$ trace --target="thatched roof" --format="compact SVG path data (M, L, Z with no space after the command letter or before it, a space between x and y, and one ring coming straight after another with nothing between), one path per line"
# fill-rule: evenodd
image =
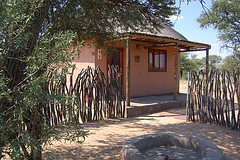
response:
M120 28L122 29L118 28L117 31L117 32L122 33L132 33L148 35L156 36L161 37L168 38L172 38L178 40L182 40L187 41L187 39L181 34L169 26L164 24L162 28L158 30L154 28L151 29L153 30L146 30L142 29L136 30L132 30L130 29L126 31L127 30Z
M160 32L154 29L152 30L155 30L151 32L149 31L137 31L136 33L144 34L149 35L157 36L161 37L172 38L174 39L187 41L187 39L181 34L169 26L165 25L162 26L164 27L160 29Z
M119 33L123 33L126 37L126 35L130 35L131 39L132 40L144 42L149 42L153 45L151 46L162 46L160 47L167 46L174 46L178 45L180 49L180 52L199 51L201 51L212 48L211 47L211 45L206 44L197 42L189 41L181 34L169 26L165 25L162 26L164 27L159 30L161 31L159 31L154 28L151 29L153 30L146 30L142 29L136 30L129 30L119 29L118 27L117 32Z

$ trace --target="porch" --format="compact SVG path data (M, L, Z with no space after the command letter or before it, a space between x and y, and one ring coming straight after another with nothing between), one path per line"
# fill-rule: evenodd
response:
M141 97L131 98L131 102L129 107L128 105L126 109L127 115L127 117L131 117L139 115L148 114L152 113L157 112L163 111L168 109L179 108L185 107L186 101L186 97L187 95L183 93L178 93L178 99L173 99L173 94L161 95L155 96L151 96Z
M127 33L125 38L126 42L126 47L125 51L126 55L125 60L125 85L126 105L130 108L135 105L129 103L132 102L130 97L135 96L141 96L159 94L169 93L173 93L172 95L173 99L177 100L178 98L179 87L180 59L180 52L206 51L206 75L208 75L209 67L209 61L208 63L210 45L201 43L188 41L187 39L180 34L168 28L170 30L166 30L166 33L173 32L175 36L170 36L154 35L142 33ZM147 91L149 92L144 95L137 95L140 93ZM127 114L128 116L132 115L129 108ZM141 56L141 46L144 51ZM144 57L147 61L141 62L140 59L144 60ZM149 108L154 104L151 104L146 106ZM144 114L144 107L140 107ZM140 75L144 75L144 77L137 77ZM139 50L134 53L134 49ZM151 84L147 82L151 79ZM161 83L159 83L159 79L161 79ZM148 53L147 58L145 53ZM137 69L141 70L139 73ZM156 93L160 91L163 93ZM151 111L151 109L147 109L147 110ZM142 80L147 77L144 81ZM162 103L160 103L163 107Z

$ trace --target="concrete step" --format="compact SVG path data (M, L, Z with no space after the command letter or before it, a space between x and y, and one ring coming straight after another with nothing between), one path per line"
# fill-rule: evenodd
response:
M131 101L131 105L127 107L127 117L131 117L140 115L147 114L164 111L164 110L176 108L181 108L186 106L186 94L178 94L178 98L177 100L173 100L173 95L169 94L171 95L164 95L154 96L142 97L132 98Z

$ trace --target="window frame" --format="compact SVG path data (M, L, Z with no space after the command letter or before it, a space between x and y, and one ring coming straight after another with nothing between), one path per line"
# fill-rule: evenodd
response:
M155 49L149 49L148 52L148 71L151 72L167 72L167 50ZM161 55L164 55L165 61L164 59L165 66L164 64L164 68L161 68ZM158 67L155 67L155 55L160 55L158 56L159 58L158 63ZM152 53L152 67L149 65L151 64L150 61L150 53Z

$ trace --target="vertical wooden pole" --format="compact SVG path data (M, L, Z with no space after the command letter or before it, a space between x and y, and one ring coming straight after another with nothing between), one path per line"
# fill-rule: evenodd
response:
M206 52L206 82L204 83L208 84L207 83L209 72L209 50L207 47Z
M128 36L126 42L126 105L129 106L130 106L130 54L131 50L130 52L131 48L130 49L131 42L131 38L132 37Z
M188 82L187 87L188 85L187 94L186 107L186 122L189 121L189 99L190 91L189 84L190 76L190 72L188 72Z
M175 48L175 59L174 74L174 99L177 100L178 86L178 45L176 45Z

